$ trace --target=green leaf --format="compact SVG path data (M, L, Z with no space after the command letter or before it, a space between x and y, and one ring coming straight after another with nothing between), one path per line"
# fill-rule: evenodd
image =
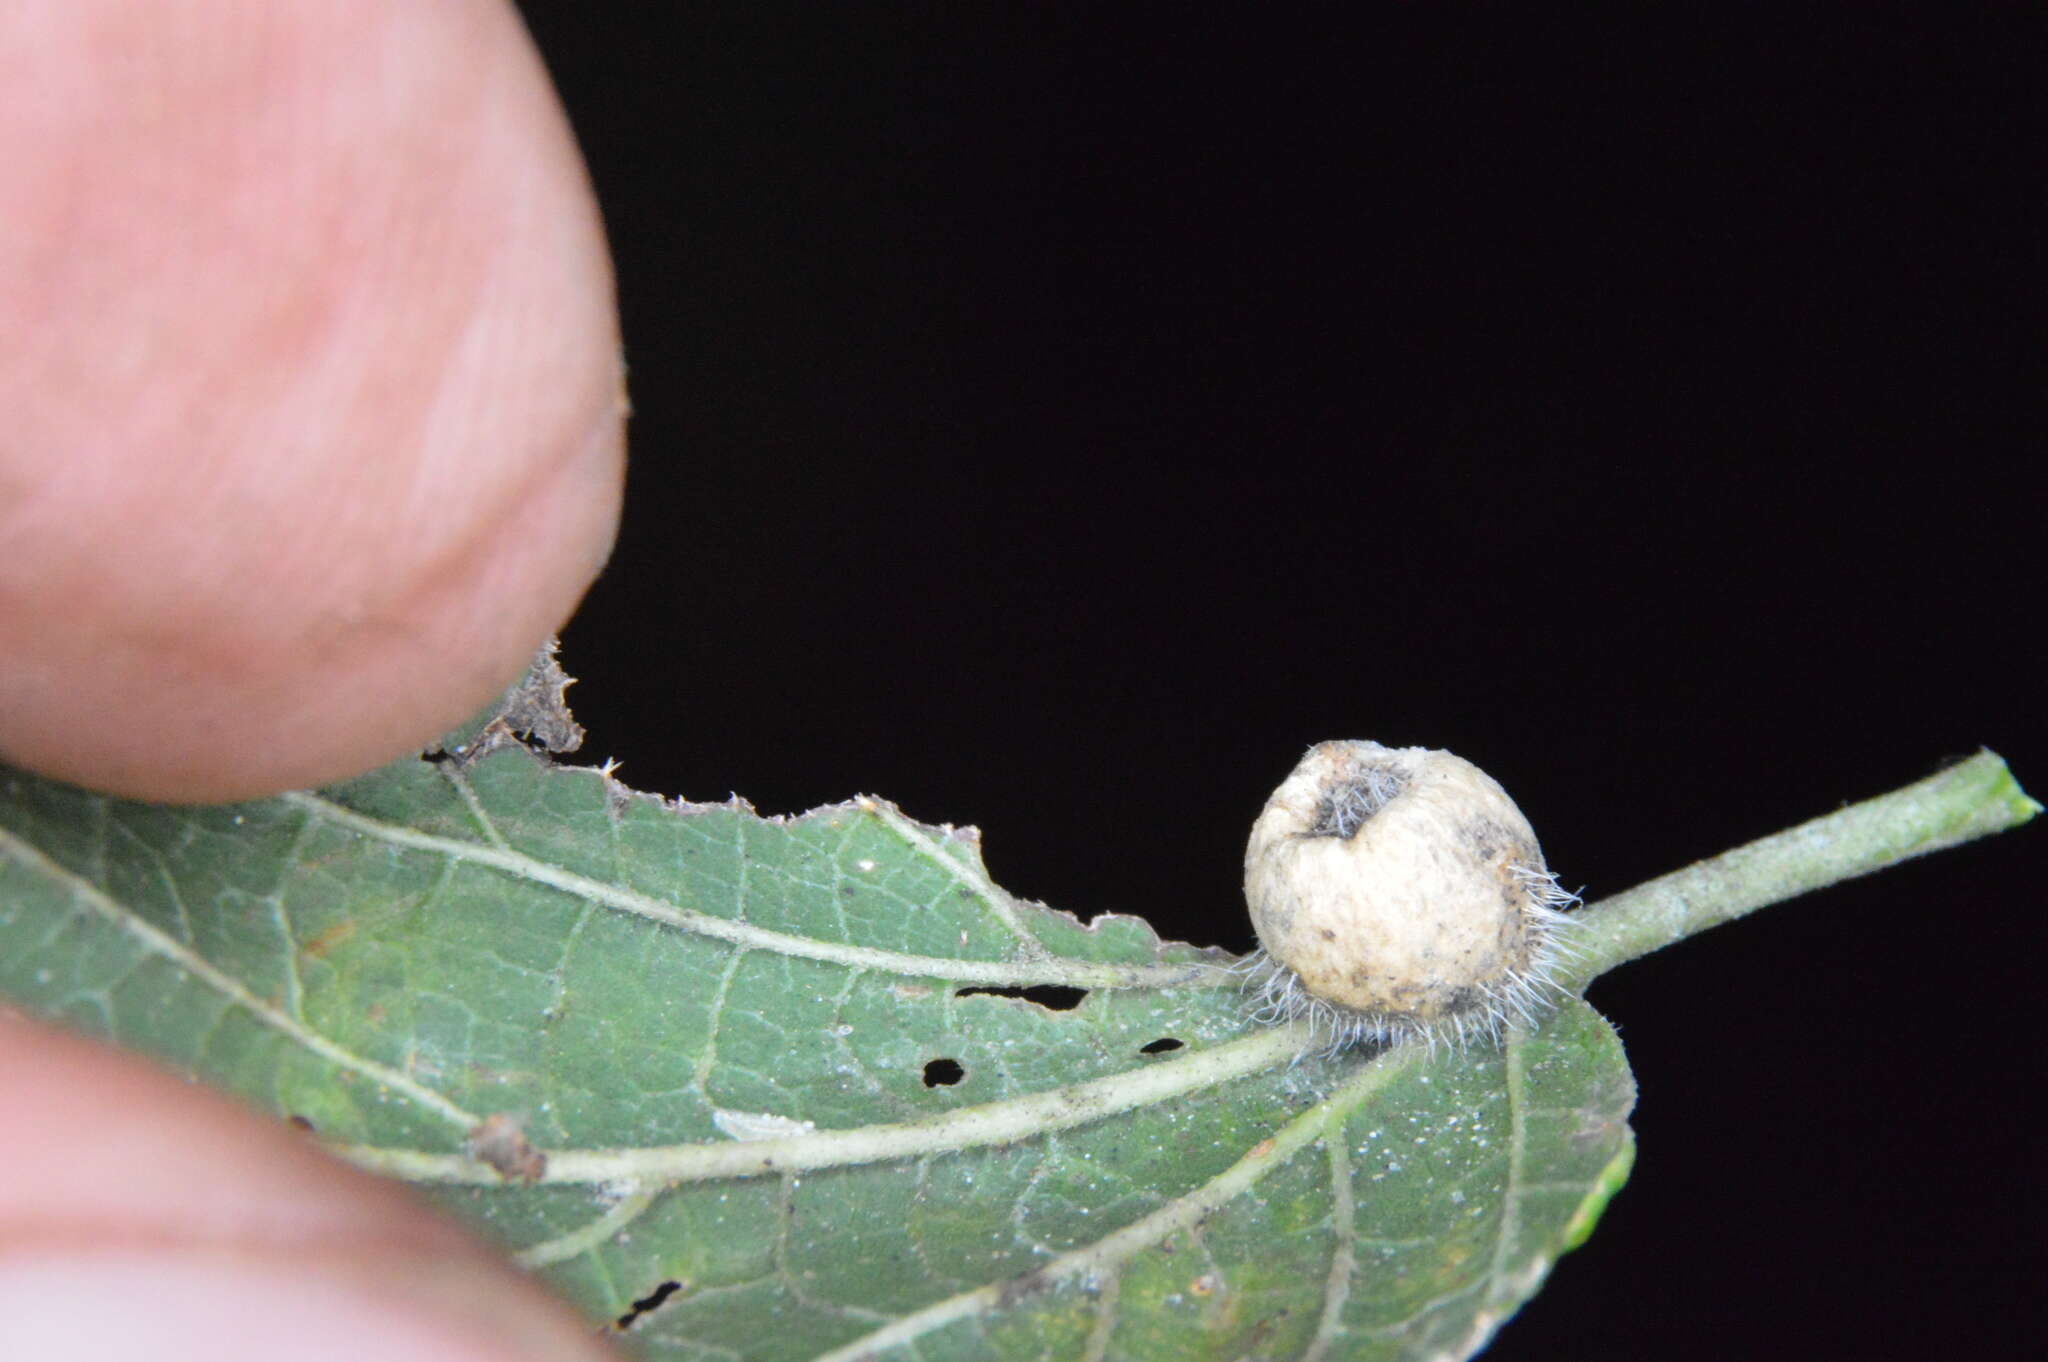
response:
M558 750L575 742L549 656L495 715L450 737L442 760L402 762L348 786L229 808L173 810L123 803L0 770L0 988L37 1010L138 1048L318 1131L347 1159L422 1185L651 1355L729 1358L1469 1357L1538 1286L1556 1256L1583 1241L1630 1167L1632 1083L1612 1030L1577 998L1498 1048L1322 1055L1300 1028L1259 1024L1218 954L1161 942L1135 918L1076 919L1010 898L988 880L973 831L918 825L877 799L765 820L743 805L673 805L625 790L602 771L560 768L515 743L515 728ZM1567 977L1578 986L1616 963L1793 894L2027 821L2040 810L1987 751L1920 782L1665 876L1584 911Z
M627 791L601 771L554 766L500 735L452 758L402 762L342 788L225 808L171 809L119 802L14 773L0 774L0 989L33 1010L136 1048L317 1132L356 1162L420 1183L653 1356L782 1359L826 1357L1400 1358L1468 1356L1536 1288L1556 1255L1582 1239L1629 1167L1632 1084L1611 1029L1578 1000L1504 1048L1325 1058L1296 1029L1256 1025L1220 954L1163 942L1136 918L1076 919L1005 895L985 874L973 830L923 826L868 798L784 820L741 805L674 805Z

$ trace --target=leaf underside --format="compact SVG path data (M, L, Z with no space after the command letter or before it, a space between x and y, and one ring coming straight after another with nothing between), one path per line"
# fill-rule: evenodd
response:
M1579 1000L1497 1049L1302 1057L1299 1037L1256 1025L1217 953L1163 942L1138 918L1075 918L1011 898L987 880L974 831L917 825L875 799L766 819L742 804L672 805L510 743L473 760L406 760L341 788L229 807L173 809L126 803L0 770L0 994L302 1122L356 1161L407 1177L539 1270L594 1321L648 1357L685 1359L1460 1358L1475 1352L1586 1232L1628 1172L1633 1084L1612 1029Z

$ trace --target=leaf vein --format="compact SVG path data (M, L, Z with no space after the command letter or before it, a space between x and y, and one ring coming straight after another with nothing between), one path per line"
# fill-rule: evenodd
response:
M639 1185L631 1188L603 1213L575 1229L529 1246L514 1255L515 1261L528 1268L544 1267L573 1258L598 1247L612 1238L646 1211L667 1188L659 1186Z
M1048 954L1042 942L1023 925L1016 912L1014 899L983 874L978 874L958 858L949 855L889 802L871 797L862 797L854 802L862 811L874 813L905 842L943 870L959 884L969 890L1034 956L1042 957Z
M1207 963L1136 965L1048 958L1001 961L924 956L880 948L806 938L668 903L643 893L601 881L525 854L422 832L363 815L317 795L297 791L279 797L318 817L378 841L490 868L677 929L777 954L901 975L993 984L1058 984L1093 988L1186 986L1235 987L1236 979Z
M511 847L482 803L472 783L458 770L454 762L440 762L437 768L454 789L470 814L480 833L493 846L503 851L511 852Z
M1092 1325L1082 1362L1102 1362L1117 1321L1121 1281L1120 1271L1113 1270L1106 1273L1100 1282L1095 1319Z
M1333 1235L1330 1265L1323 1292L1323 1307L1310 1346L1303 1352L1301 1362L1322 1362L1338 1336L1347 1331L1342 1319L1356 1266L1356 1236L1354 1191L1346 1130L1341 1123L1324 1137L1331 1191L1331 1216Z
M953 1110L919 1119L755 1140L614 1149L549 1151L542 1184L654 1181L679 1182L783 1175L1019 1141L1077 1127L1130 1109L1161 1102L1293 1061L1303 1043L1304 1031L1296 1027L1277 1028L1177 1059L1057 1088ZM498 1172L467 1155L361 1145L335 1147L338 1154L369 1169L418 1182L490 1185L500 1181Z
M1249 1189L1335 1125L1412 1061L1417 1047L1399 1047L1360 1064L1355 1072L1323 1103L1288 1121L1270 1136L1259 1141L1226 1170L1155 1211L1086 1246L1063 1253L1025 1276L1033 1283L1048 1286L1074 1276L1097 1281L1175 1233L1188 1230ZM952 1296L903 1317L868 1335L815 1357L812 1362L855 1362L897 1347L913 1347L917 1339L957 1321L992 1314L1017 1289L1017 1281L1000 1281Z
M0 849L32 870L63 886L75 901L136 941L144 950L188 974L269 1027L337 1066L356 1072L400 1093L465 1131L476 1124L478 1118L408 1076L349 1051L266 1002L209 961L91 883L52 860L8 830L0 828Z

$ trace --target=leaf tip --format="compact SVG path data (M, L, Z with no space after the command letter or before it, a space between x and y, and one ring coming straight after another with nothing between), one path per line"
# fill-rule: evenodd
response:
M2029 822L2043 811L2044 806L2029 795L2021 785L2007 763L1996 751L1982 747L1969 764L1981 766L1986 776L1982 805L1999 819L1998 827L2013 828Z

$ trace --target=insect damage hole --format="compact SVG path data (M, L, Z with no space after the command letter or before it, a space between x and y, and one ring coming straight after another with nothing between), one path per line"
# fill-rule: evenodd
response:
M633 1302L629 1310L617 1318L613 1326L616 1330L624 1331L630 1328L643 1316L657 1308L682 1287L677 1280L668 1280L661 1283L647 1295Z
M930 1061L923 1067L923 1084L928 1088L957 1085L965 1078L964 1068L955 1060L950 1058L938 1058Z
M1056 985L1037 985L1026 987L1002 986L972 986L956 989L955 996L985 995L1019 999L1033 1003L1052 1011L1068 1011L1077 1008L1088 995L1087 989Z
M1140 1052L1146 1054L1156 1054L1169 1052L1183 1048L1183 1042L1176 1038L1170 1037L1160 1037L1140 1047Z

